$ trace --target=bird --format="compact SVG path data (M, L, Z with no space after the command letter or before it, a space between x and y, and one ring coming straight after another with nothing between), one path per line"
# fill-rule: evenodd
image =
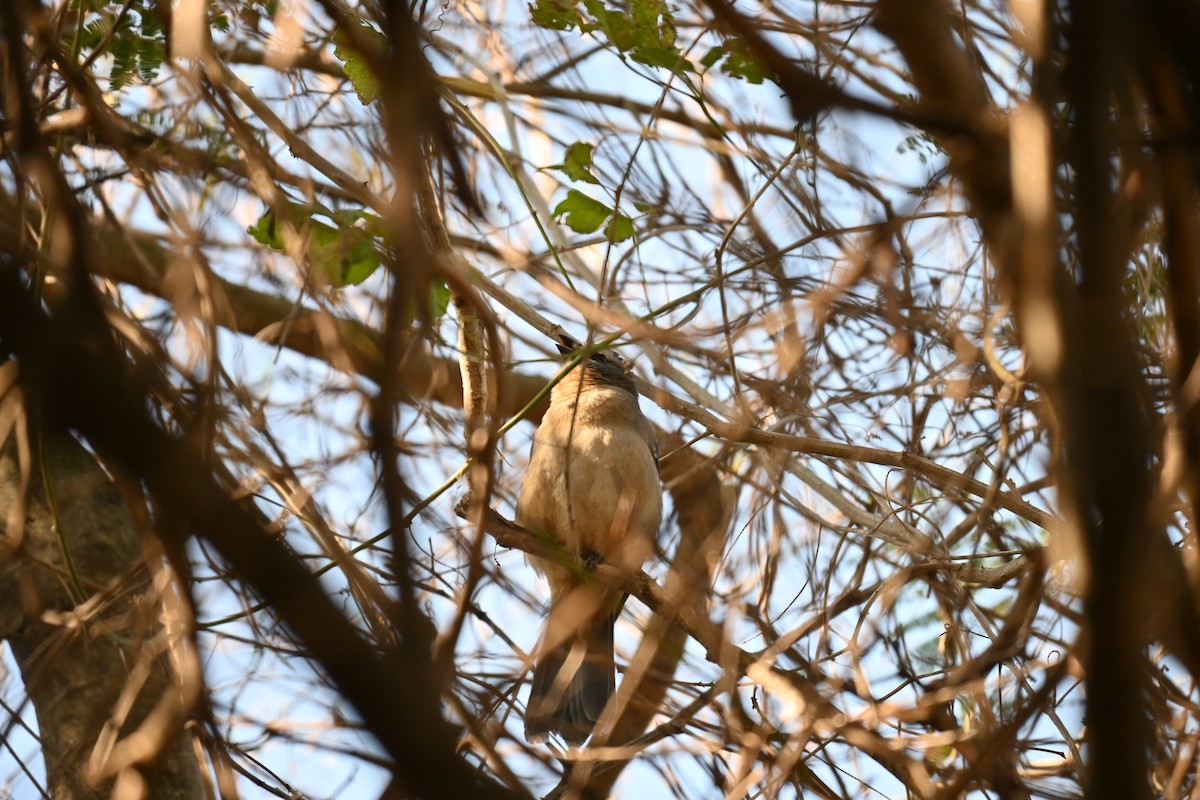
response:
M614 351L584 352L581 362L552 388L549 405L536 432L515 512L516 524L557 544L592 568L603 562L630 574L639 570L653 551L662 518L662 495L656 432L639 407L639 396L627 363ZM536 744L555 732L570 745L580 746L591 734L615 688L613 627L626 599L623 591L597 581L591 571L531 555L527 561L548 580L550 591L549 609L536 653L529 698L524 717L526 739ZM561 332L556 337L559 351L576 358L582 345Z

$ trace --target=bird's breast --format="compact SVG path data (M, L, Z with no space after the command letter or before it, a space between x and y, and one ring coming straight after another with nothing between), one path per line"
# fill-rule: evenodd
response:
M551 408L537 432L530 462L517 507L517 522L529 529L549 535L577 554L596 553L608 563L638 569L652 550L662 515L661 487L645 421L639 413L626 424L606 420L602 425L580 413L590 409Z

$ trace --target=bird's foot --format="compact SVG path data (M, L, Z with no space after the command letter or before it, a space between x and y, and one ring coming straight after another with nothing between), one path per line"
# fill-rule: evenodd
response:
M600 553L589 549L581 552L580 556L582 560L590 570L594 571L599 565L603 563L603 558Z

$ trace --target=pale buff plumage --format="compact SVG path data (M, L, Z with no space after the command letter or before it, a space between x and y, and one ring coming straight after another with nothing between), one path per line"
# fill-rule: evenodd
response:
M639 569L652 551L663 513L654 431L639 409L636 390L615 354L596 354L566 376L552 391L550 405L537 432L517 506L516 522L534 533L552 538L586 561L598 560L631 572ZM603 585L585 572L533 557L529 562L547 577L551 591L550 612L541 642L526 719L526 737L538 741L553 731L574 744L586 739L614 688L612 626L624 599L620 592Z

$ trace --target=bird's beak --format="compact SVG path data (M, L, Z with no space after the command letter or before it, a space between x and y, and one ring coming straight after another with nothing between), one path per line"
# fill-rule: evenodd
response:
M560 330L556 336L556 344L560 352L564 355L569 355L580 349L581 344Z

